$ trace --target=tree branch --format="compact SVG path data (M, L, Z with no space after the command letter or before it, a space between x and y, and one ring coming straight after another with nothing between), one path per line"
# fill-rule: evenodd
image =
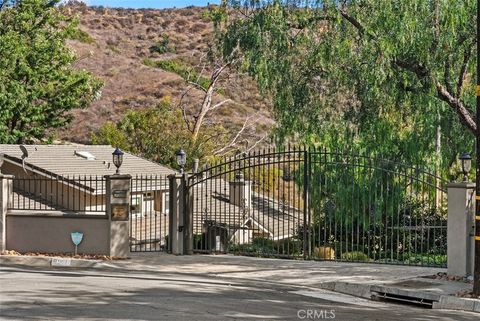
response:
M227 103L232 101L231 99L228 99L224 100L220 102L209 108L209 111L212 111L218 108Z
M188 131L193 132L192 128L191 127L191 122L188 118L185 105L183 103L184 98L185 98L191 89L193 89L193 87L188 87L182 94L180 98L179 102L177 106L182 112L182 116L185 123Z
M188 81L187 83L195 87L200 90L202 90L205 94L207 91L208 90L204 88L204 87L197 83L192 81Z
M475 134L477 128L476 123L473 116L470 112L465 106L461 100L455 97L449 92L447 91L445 87L438 82L436 82L436 87L438 95L440 99L448 104L451 108L455 110L459 117L461 122L471 131Z
M339 11L343 18L345 19L358 30L359 33L362 37L365 33L365 29L361 23L356 19L347 13L347 12L344 8L340 8Z
M425 67L420 64L416 62L409 61L398 58L399 59L395 59L395 64L404 69L410 71L414 73L420 78L425 78L429 76L429 72Z
M255 116L250 116L245 119L241 129L237 132L228 144L218 150L214 152L214 155L218 155L225 152L229 149L231 149L235 147L238 143L238 141L241 136L245 131L245 130L253 125L253 123L249 124L249 121Z
M464 53L463 60L457 84L457 88L456 93L457 97L460 97L463 86L466 73L469 60L470 60L473 48L476 43L476 39L467 47Z
M268 137L268 133L265 134L259 139L249 148L244 151L247 153L248 153L253 150L256 146L262 142Z

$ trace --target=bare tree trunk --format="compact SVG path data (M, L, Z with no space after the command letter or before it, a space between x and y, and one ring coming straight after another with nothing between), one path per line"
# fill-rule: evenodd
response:
M206 115L209 112L215 109L220 107L226 103L231 101L231 99L227 99L220 102L212 106L212 101L218 79L231 63L229 62L214 70L212 74L210 79L211 81L207 89L203 88L205 92L205 93L199 113L195 116L195 120L192 132L192 139L194 143L197 140ZM195 86L202 88L198 83L194 83Z

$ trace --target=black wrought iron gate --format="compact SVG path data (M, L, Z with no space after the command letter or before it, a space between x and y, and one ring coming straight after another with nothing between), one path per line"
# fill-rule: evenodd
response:
M131 184L131 198L130 203L131 207L130 214L130 250L133 252L153 252L166 251L167 247L169 226L169 182L167 176L163 175L156 176L151 175L147 176L138 176L132 177Z
M331 151L324 149L292 149L282 150L264 150L229 158L210 164L190 178L188 186L189 200L193 216L194 251L200 253L225 252L245 255L296 258L442 266L446 266L446 195L442 180L426 168L399 163L378 157L359 153Z

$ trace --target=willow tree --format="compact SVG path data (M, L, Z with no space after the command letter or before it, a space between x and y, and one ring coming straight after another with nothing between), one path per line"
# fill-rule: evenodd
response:
M250 1L225 1L217 12L216 31L226 53L240 49L244 60L242 67L255 77L261 89L272 96L276 118L279 123L278 136L280 140L292 139L304 142L317 142L339 146L355 146L409 161L433 163L441 155L446 169L452 164L458 151L462 149L473 150L473 133L476 127L472 113L474 105L475 29L476 1L409 0L395 1L360 0L290 1L286 0Z
M75 69L73 65L76 59L74 52L66 44L66 40L75 31L76 21L63 15L57 5L60 0L0 0L0 143L20 143L45 139L52 135L50 130L66 125L72 118L69 112L76 108L86 108L99 93L101 83L86 71Z

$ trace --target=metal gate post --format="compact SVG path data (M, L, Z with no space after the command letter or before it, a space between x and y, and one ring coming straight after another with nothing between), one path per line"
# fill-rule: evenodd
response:
M168 249L170 253L178 255L191 254L193 253L193 233L192 224L193 220L190 201L188 184L189 176L185 172L184 174L175 174L169 176L170 205L169 214L169 240Z
M303 155L304 160L303 177L304 175L303 184L303 203L304 201L303 210L303 258L305 259L309 257L311 253L310 231L310 227L308 211L309 193L309 172L310 172L309 168L310 164L309 159L310 154L308 149L304 148Z
M193 193L190 193L189 182L190 176L185 172L182 179L183 191L183 215L184 229L183 238L184 254L191 255L193 254L193 210L192 212L193 206Z

